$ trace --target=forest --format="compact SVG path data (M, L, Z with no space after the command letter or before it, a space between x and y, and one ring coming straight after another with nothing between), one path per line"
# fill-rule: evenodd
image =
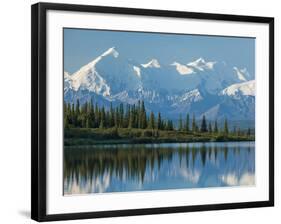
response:
M105 139L107 143L140 143L163 142L185 142L208 141L245 141L254 140L254 131L249 128L243 130L236 126L229 130L228 120L224 119L222 127L218 127L218 121L208 121L204 114L200 120L196 120L196 116L194 113L190 118L190 114L180 115L176 122L170 119L163 118L160 112L154 113L153 111L147 112L144 101L138 101L138 103L133 105L120 103L118 106L113 107L112 102L107 110L104 106L100 106L92 101L87 102L81 105L79 100L74 104L64 102L64 129L65 145L79 145L104 143Z

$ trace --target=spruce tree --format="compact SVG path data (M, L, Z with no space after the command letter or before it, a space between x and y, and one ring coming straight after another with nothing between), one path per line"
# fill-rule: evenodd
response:
M192 126L192 132L196 132L196 125L197 127L196 123L195 116L193 113Z
M74 105L72 102L71 113L71 123L75 128L76 126L76 120L77 120L74 107Z
M227 135L228 135L229 132L228 127L228 123L226 118L225 117L224 126L224 134Z
M203 132L207 132L208 131L207 128L207 124L206 119L204 114L203 116L201 126L201 127L200 131Z
M123 124L125 128L128 128L130 117L130 106L128 103L126 106L126 110L124 118L124 124Z
M216 133L218 133L218 129L217 120L215 120L214 131L214 133L218 134Z
M188 132L189 132L189 124L190 120L189 122L190 117L189 119L189 115L187 112L186 118L185 127L185 131Z
M155 129L155 120L153 111L151 111L150 115L148 128L151 129Z
M109 111L110 109L109 118L109 125L110 127L114 127L114 110L112 105L112 101L110 104L110 108Z
M100 124L100 112L97 102L95 105L95 127L98 128Z
M129 110L129 115L130 113L129 117L128 128L130 128L130 129L134 127L134 116L133 112L134 114L133 109L134 108L130 109Z
M138 104L136 110L136 116L137 128L141 128L141 111L140 100L138 100Z
M105 110L103 106L100 112L100 119L99 128L104 128L105 126Z
M158 112L157 125L157 129L160 130L162 129L162 123L161 114L162 113Z
M183 130L183 125L182 116L180 113L179 120L179 126L178 130L181 131Z
M167 125L167 129L170 130L174 130L173 120L172 122L172 120L168 120Z
M90 125L90 121L88 117L86 120L86 128L90 128L91 126Z
M135 105L135 103L132 108L131 114L133 125L132 127L134 128L138 128L138 124L137 113L137 109Z
M79 116L80 112L80 102L78 98L76 101L76 105L75 110L76 116Z
M89 118L89 124L90 128L95 128L95 115L94 110L91 109L90 111Z
M115 115L114 119L115 127L117 127L118 129L120 122L119 109L118 106L115 110Z
M120 121L119 126L120 127L122 128L124 124L123 122L124 120L123 121L124 117L124 107L122 102L119 106L119 123Z
M110 112L108 109L105 114L105 127L108 127L106 128L110 127Z
M208 127L208 132L211 133L213 132L212 127L212 125L210 121Z
M82 125L82 117L80 111L80 102L78 98L76 101L75 111L76 121L76 122L75 126L77 127L81 127Z
M145 128L147 127L147 123L146 112L144 102L143 100L141 103L141 105L139 118L140 120L140 128L144 129Z

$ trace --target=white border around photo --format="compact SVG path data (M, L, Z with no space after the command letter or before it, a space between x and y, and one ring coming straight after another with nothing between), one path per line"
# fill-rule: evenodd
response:
M70 213L102 211L128 209L149 208L179 206L210 204L261 201L268 200L269 164L269 141L269 136L263 133L269 133L268 127L269 115L268 109L269 105L269 41L268 37L269 25L265 24L208 20L156 17L94 13L84 13L49 10L47 16L47 125L47 214ZM256 185L252 187L238 187L172 190L162 191L148 191L84 195L74 196L63 196L63 31L63 27L101 29L177 33L215 35L233 36L256 37L256 43L255 73L256 81L256 121L255 125L256 149Z

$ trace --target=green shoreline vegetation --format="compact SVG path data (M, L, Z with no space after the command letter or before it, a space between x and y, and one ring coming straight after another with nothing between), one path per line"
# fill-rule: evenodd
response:
M159 111L156 117L152 110L148 115L143 101L138 101L137 105L131 105L127 104L125 107L122 103L113 109L112 103L107 111L104 106L99 107L97 103L94 105L92 101L80 105L79 99L76 104L64 103L64 146L70 146L104 144L146 143L160 143L193 142L214 142L237 141L254 141L255 137L251 129L243 130L238 127L234 127L230 132L227 119L225 119L223 127L219 129L217 121L212 122L207 120L204 114L201 120L196 121L194 113L191 120L187 113L184 120L180 115L176 126L172 120L163 119Z

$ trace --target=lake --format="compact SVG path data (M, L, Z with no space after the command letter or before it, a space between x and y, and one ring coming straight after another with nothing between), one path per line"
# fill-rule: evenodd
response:
M180 189L189 188L219 187L236 186L250 186L255 184L255 142L212 142L208 143L172 143L150 144L123 144L82 147L65 147L64 152L64 195L112 192L126 192L130 191Z

